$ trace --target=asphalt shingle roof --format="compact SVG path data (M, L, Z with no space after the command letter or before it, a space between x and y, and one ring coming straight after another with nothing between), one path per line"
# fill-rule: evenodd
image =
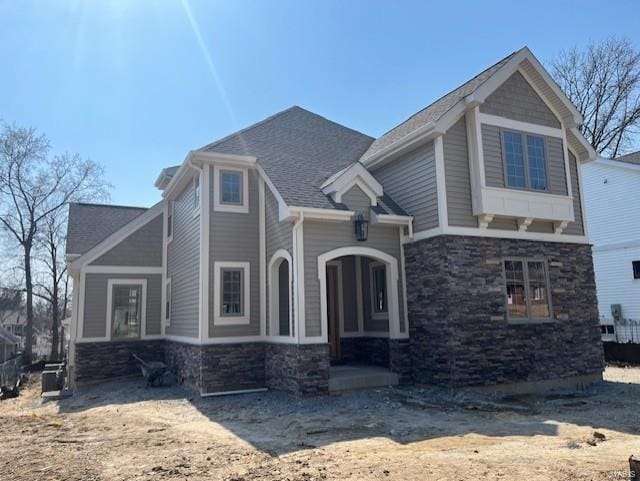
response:
M425 108L416 113L400 124L378 138L371 144L366 152L362 157L362 161L430 122L436 122L462 99L471 94L519 52L514 52L474 77L470 80L440 98Z
M262 167L288 205L303 207L328 208L337 208L322 191L320 186L327 178L358 160L373 141L372 137L343 126L302 108L294 106L247 128L204 147L199 150L219 153L255 156Z
M636 151L638 152L635 152L623 155L616 158L614 160L640 165L640 151Z
M69 215L67 233L66 254L83 254L102 241L107 237L146 211L147 208L110 205L79 203L70 203L69 208Z

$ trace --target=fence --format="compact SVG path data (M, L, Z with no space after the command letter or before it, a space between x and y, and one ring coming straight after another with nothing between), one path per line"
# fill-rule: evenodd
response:
M18 355L18 356L1 364L0 365L0 387L9 387L13 388L16 384L20 376L23 364L23 360L22 355Z
M640 320L626 319L614 321L615 337L615 342L622 343L631 343L640 344Z

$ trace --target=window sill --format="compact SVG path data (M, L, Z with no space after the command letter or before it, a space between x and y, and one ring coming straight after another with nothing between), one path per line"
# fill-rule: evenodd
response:
M214 207L214 212L222 212L239 213L248 214L249 210L248 205L244 205L226 204L216 203Z
M560 322L556 319L550 318L548 319L507 319L507 323L511 325L521 325L542 324L550 324Z
M222 326L243 325L249 325L251 321L248 316L234 317L228 316L230 317L214 317L214 326Z

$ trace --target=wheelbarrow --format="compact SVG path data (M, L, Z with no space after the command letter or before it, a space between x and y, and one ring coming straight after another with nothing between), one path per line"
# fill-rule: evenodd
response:
M170 373L168 367L165 363L158 361L146 361L133 353L133 357L139 362L142 374L146 381L146 385L153 387L161 386L164 384L164 380L168 377Z

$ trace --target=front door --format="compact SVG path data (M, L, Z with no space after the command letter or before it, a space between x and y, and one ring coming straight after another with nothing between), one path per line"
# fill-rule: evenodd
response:
M330 348L330 355L331 361L335 362L340 360L340 338L339 319L338 272L338 268L334 265L327 265L327 279L326 283L327 287L327 305L328 337Z

